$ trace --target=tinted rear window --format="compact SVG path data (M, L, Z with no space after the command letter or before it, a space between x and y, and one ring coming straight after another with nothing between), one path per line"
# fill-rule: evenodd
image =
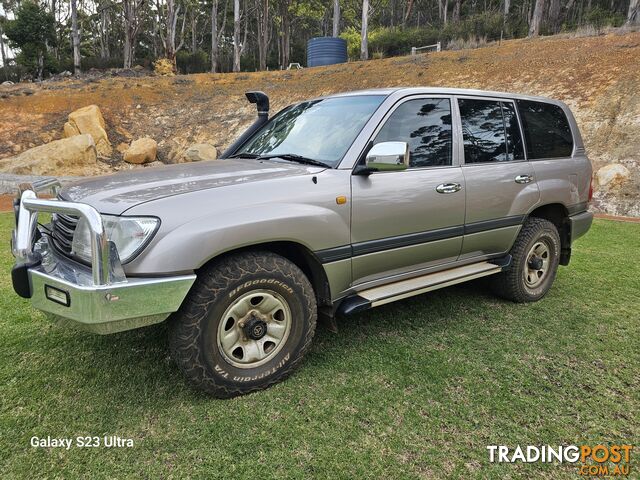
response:
M517 103L524 129L526 146L529 159L555 158L571 156L573 148L573 139L570 127L564 111L557 105L539 102L519 100Z

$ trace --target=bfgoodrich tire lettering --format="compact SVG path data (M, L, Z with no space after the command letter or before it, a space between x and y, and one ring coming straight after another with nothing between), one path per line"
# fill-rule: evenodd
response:
M170 331L170 346L174 360L189 382L199 389L219 398L226 398L263 389L286 378L300 362L310 345L315 331L317 315L315 296L310 282L296 265L284 258L269 252L247 252L226 257L200 273L197 283L171 322ZM287 331L281 335L282 345L273 337L274 346L268 345L255 362L250 361L252 353L242 347L262 341L270 322L285 322L285 310L290 320ZM256 305L261 304L260 295L279 301L282 312L275 311L272 318L259 312L257 308L244 315L228 314L235 302L255 301ZM224 349L219 336L234 329L239 332L238 347ZM267 348L273 348L271 356Z
M561 250L560 238L556 226L547 220L533 217L528 219L522 228L510 252L512 256L512 264L509 269L492 277L492 286L495 293L506 299L521 303L537 301L546 295L555 279L559 262L559 254Z

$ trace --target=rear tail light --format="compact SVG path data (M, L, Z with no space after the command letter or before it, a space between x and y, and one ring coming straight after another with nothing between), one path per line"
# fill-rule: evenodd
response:
M593 177L591 177L590 182L588 197L588 202L591 202L593 197Z

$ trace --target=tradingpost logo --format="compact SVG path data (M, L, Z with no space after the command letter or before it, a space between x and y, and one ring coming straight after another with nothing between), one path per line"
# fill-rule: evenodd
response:
M629 476L631 469L631 453L633 449L633 445L604 445L600 445L536 446L532 445L511 447L503 445L488 445L487 447L490 463L564 463L575 464L579 475L594 477L615 476L624 477Z

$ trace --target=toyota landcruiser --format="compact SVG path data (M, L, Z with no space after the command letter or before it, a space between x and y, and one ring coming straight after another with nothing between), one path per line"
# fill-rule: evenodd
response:
M145 326L169 319L170 345L175 362L193 385L217 397L228 397L264 388L290 375L310 346L319 315L331 322L336 314L346 315L487 275L497 295L515 302L539 301L551 288L559 265L569 265L572 243L590 229L591 168L576 122L566 104L545 98L494 92L440 88L406 88L352 92L296 103L269 118L269 98L262 92L247 92L247 99L258 106L258 118L217 160L150 168L83 180L61 188L55 178L20 187L12 245L16 263L12 271L13 289L55 320L104 334ZM39 225L39 213L51 213L50 224ZM53 189L58 198L43 198L37 193Z

